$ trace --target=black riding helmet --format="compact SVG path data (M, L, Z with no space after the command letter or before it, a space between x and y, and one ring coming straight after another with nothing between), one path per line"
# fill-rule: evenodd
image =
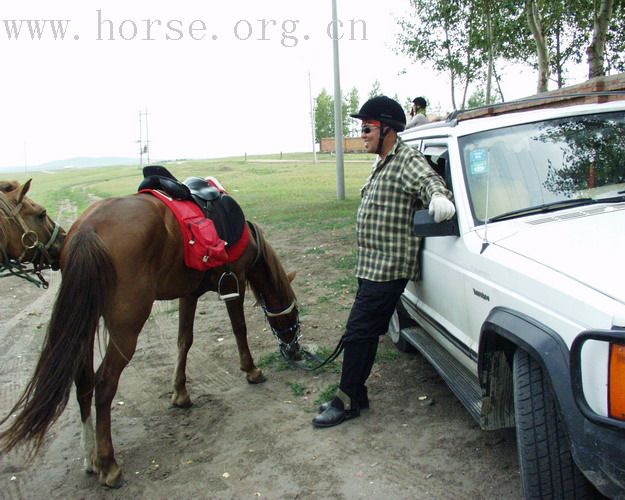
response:
M363 104L358 113L350 114L351 117L363 120L376 120L398 132L404 131L406 123L406 117L403 109L399 103L383 94L372 98ZM388 128L382 127L380 131L380 135L376 152L379 156L381 153L384 140L388 132Z
M349 115L354 118L366 120L366 119L377 120L389 126L397 132L404 131L406 123L406 117L402 106L394 100L384 95L380 95L372 98L363 104L358 113Z

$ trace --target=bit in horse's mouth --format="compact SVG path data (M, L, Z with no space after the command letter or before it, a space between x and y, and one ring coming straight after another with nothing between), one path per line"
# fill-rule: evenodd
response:
M303 351L300 344L298 343L288 348L280 347L280 351L284 359L288 361L301 361L303 358Z

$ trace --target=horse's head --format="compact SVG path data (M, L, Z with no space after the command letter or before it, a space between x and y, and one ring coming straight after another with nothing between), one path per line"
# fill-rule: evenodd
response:
M0 219L6 255L4 258L12 259L20 264L26 262L32 263L37 271L48 267L55 270L59 268L61 248L65 237L66 232L50 218L45 209L26 196L31 184L31 180L22 185L15 181L0 181Z
M300 343L301 331L296 298L291 284L295 277L295 272L287 273L282 266L277 255L271 246L265 239L261 229L253 223L249 223L249 227L253 236L254 245L250 245L248 251L256 255L252 259L251 269L247 273L248 282L256 298L257 303L261 305L268 323L279 344L280 352L286 360L301 360L302 350Z
M301 336L301 332L297 302L293 294L293 300L288 304L280 303L278 299L274 297L265 297L264 295L259 298L268 323L274 335L278 341L280 352L284 358L291 361L296 360L300 360L302 356L302 350L300 342ZM288 274L289 283L295 278L295 271Z

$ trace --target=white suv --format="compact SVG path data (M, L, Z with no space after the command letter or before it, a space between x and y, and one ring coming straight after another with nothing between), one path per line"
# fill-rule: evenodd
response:
M402 132L402 139L422 152L452 189L458 217L446 223L434 224L424 210L415 212L414 233L425 237L421 253L422 278L407 285L390 326L390 336L401 351L416 347L433 365L484 430L515 427L524 498L593 498L597 490L610 497L625 498L625 99L604 103L538 109L474 118L457 117Z

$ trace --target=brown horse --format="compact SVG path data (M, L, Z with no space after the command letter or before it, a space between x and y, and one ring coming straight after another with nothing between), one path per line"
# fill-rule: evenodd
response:
M40 272L47 268L58 269L62 245L65 237L65 231L49 218L45 209L26 196L32 183L29 179L23 186L16 181L0 181L0 273L0 277L11 276L17 276L28 280L36 284L47 287L47 283ZM32 263L33 270L26 269L25 263ZM35 274L40 281L30 278L29 273Z
M139 334L150 313L154 300L179 298L178 355L173 377L172 405L186 408L191 402L186 385L187 354L192 343L194 317L198 299L205 291L218 291L220 278L226 274L231 279L227 295L240 295L225 302L237 344L241 368L250 384L265 381L262 371L256 367L248 346L243 304L247 283L263 308L283 354L296 357L300 350L300 329L295 295L290 285L295 273L287 276L274 251L255 225L248 223L244 230L250 232L249 243L240 258L233 263L204 272L185 267L180 226L172 213L155 195L141 194L99 201L90 207L73 225L68 235L61 257L62 280L35 373L11 413L18 413L8 428L0 434L0 451L7 451L22 443L29 444L33 453L39 449L48 430L65 408L74 381L81 414L85 470L97 473L100 483L114 488L121 485L121 470L115 459L111 435L111 406L121 373L134 354ZM95 374L93 357L94 339L100 317L104 320L109 339L104 358ZM94 394L96 414L95 436L91 416L91 404Z

